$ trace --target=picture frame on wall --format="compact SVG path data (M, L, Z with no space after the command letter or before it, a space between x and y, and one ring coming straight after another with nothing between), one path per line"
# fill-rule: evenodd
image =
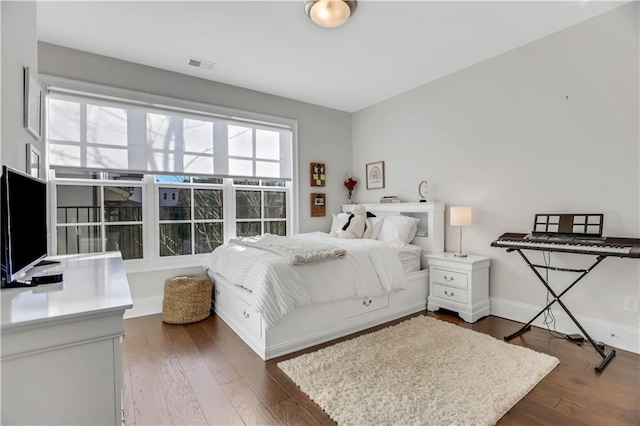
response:
M37 141L41 140L42 134L42 122L43 100L43 92L41 87L37 80L36 76L31 73L29 67L24 67L24 127Z
M40 169L41 157L40 152L33 144L29 143L26 148L26 172L30 175L37 178L41 178L40 173Z
M366 164L366 189L381 189L385 188L385 180L384 161L375 162Z

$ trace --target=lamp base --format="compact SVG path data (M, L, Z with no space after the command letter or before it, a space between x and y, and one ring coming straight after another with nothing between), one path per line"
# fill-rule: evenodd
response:
M454 256L457 257L467 257L467 254L465 253L454 253Z

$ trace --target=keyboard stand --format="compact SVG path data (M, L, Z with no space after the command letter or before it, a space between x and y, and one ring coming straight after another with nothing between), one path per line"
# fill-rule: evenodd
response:
M521 249L509 248L506 252L517 251L537 277L547 289L553 297L553 300L549 303L525 325L517 331L503 338L508 341L530 330L532 322L535 320L555 303L559 304L603 359L595 368L596 373L601 373L617 352L613 349L607 354L598 346L560 299L565 294L578 282L599 264L606 256L599 255L593 265L587 269L579 269L559 268L542 265L538 265L532 264L526 256L522 253ZM554 291L540 274L536 268L540 268L564 272L580 273L577 279L564 290L560 294L556 294Z

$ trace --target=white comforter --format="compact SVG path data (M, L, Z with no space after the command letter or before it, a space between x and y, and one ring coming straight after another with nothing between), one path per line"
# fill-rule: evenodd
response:
M214 280L217 274L233 284L242 287L252 292L252 304L255 310L261 313L267 328L282 318L295 307L332 301L352 297L370 297L405 288L406 283L401 263L394 249L386 243L375 240L365 239L350 240L334 238L323 232L299 234L291 238L316 241L334 245L347 251L346 255L338 259L302 265L289 265L284 257L261 249L233 244L226 244L215 249L206 261L205 269Z

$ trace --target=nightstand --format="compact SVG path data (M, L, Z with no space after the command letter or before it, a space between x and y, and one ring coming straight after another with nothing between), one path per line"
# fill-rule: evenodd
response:
M490 257L471 255L464 257L457 257L452 253L435 254L425 255L429 266L429 293L427 307L428 311L435 311L441 308L457 312L461 318L467 322L473 323L479 319L490 314L489 285L489 275Z

